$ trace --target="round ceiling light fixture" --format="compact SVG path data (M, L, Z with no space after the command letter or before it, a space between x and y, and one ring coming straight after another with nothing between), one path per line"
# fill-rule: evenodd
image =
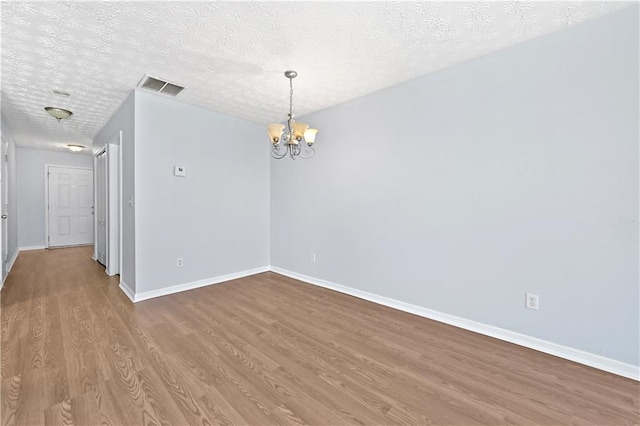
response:
M62 108L54 107L44 107L45 111L50 115L58 120L59 123L62 119L70 118L69 117L74 114L70 111Z
M68 144L66 145L68 149L74 152L78 152L82 151L85 147L85 146L77 144Z

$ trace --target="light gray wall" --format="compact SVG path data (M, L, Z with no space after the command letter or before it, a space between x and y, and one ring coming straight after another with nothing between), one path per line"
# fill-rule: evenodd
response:
M639 73L638 60L638 7L633 8L506 49L303 118L319 130L316 157L310 161L271 161L271 259L274 266L535 337L635 365L639 364L638 214ZM540 295L540 311L524 309L525 291ZM317 253L317 264L310 263L310 252Z
M83 154L31 149L21 147L17 147L16 152L17 163L16 167L17 173L17 189L18 243L19 247L45 246L45 187L44 164L77 167L93 168L92 156Z
M136 294L179 284L192 282L269 265L269 149L263 126L196 107L157 95L136 91L135 110L136 286ZM175 177L172 172L175 165L186 166L187 177ZM175 260L179 257L184 258L184 266L177 269Z
M131 290L135 292L136 277L135 252L135 203L131 206L128 201L134 197L135 185L135 133L134 112L135 96L133 90L119 108L94 138L93 145L93 153L97 152L114 138L122 130L122 198L123 202L122 209L122 263L120 273L121 278Z
M16 163L16 146L12 131L4 116L1 116L1 129L2 137L8 144L8 160L6 164L7 168L8 184L8 217L7 221L8 235L8 258L9 262L17 253L18 249L18 225L17 202L17 186Z

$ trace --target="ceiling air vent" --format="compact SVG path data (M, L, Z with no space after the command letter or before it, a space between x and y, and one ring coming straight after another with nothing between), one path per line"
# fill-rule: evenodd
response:
M176 84L170 83L164 80L146 75L142 79L138 85L138 87L157 93L164 94L168 96L175 97L183 91L185 87Z

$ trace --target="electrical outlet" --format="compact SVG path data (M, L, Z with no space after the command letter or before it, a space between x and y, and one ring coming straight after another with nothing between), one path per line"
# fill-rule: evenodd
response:
M311 262L314 263L316 262L316 254L312 252L310 258Z
M539 296L534 294L528 293L526 293L526 297L525 304L526 308L536 310L540 309L539 308Z
M183 257L182 259L181 257L176 259L176 266L179 268L183 267L184 262L183 261Z

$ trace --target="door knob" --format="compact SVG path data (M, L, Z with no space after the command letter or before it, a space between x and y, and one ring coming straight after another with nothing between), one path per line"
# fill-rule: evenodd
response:
M9 217L5 214L4 214L0 216L2 220L3 219L7 219Z

